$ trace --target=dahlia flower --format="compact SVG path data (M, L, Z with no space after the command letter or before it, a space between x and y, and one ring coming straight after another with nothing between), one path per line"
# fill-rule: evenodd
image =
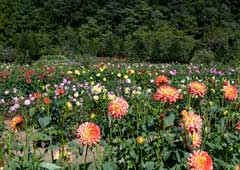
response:
M228 100L232 101L237 99L238 95L238 90L235 86L229 85L223 87L224 94L224 98L227 100Z
M24 118L21 116L17 116L15 117L11 120L10 125L13 130L17 132L18 128L20 127L21 128L23 124Z
M191 170L213 170L213 163L211 158L207 152L198 150L197 151L193 151L188 158L188 163L187 163L190 169Z
M155 85L158 86L165 84L168 84L169 82L169 81L168 77L163 75L160 75L156 77L154 81Z
M195 132L194 130L194 132L190 134L191 141L192 143L192 147L195 148L199 147L201 143L201 136L200 132Z
M100 128L95 124L90 122L86 122L82 124L81 124L77 130L77 137L79 141L80 144L84 146L91 146L95 145L100 141L101 135Z
M117 97L109 103L108 110L110 114L113 118L121 118L125 116L127 114L129 105L128 104L124 99L120 97Z
M177 89L168 85L163 85L158 88L156 93L155 94L153 98L154 98L154 100L163 102L173 104L171 103L175 103L180 97L180 95Z
M188 87L189 93L195 96L204 97L206 92L206 85L202 83L196 81L194 82L190 82L192 83L188 84Z
M196 132L200 132L202 127L202 120L200 116L201 115L194 114L193 112L189 112L189 113L183 116L182 120L186 129L189 133Z

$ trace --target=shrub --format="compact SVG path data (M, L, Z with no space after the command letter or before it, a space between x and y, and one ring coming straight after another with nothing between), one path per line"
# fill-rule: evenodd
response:
M201 50L196 50L192 59L191 60L192 63L201 64L199 63L211 64L215 59L215 55L211 50L203 49L199 49Z
M35 34L30 32L25 32L21 34L17 43L17 54L18 54L16 58L16 62L21 64L26 63L31 63L31 62L40 58L39 51L38 42L37 42Z

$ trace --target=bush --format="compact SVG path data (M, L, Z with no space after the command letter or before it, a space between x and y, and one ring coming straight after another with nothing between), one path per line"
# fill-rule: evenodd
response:
M40 58L38 43L36 39L36 37L34 33L29 32L25 32L21 34L17 43L17 54L18 54L15 61L20 64L29 63Z
M195 44L195 40L189 36L183 34L182 32L172 28L163 28L157 31L148 31L141 29L135 32L131 38L130 41L131 41L130 45L131 47L129 51L129 56L132 58L139 58L143 60L144 61L150 61L158 63L163 62L173 62L175 61L183 63L188 63L190 60L192 56L194 50Z
M202 63L207 64L211 64L215 59L215 54L210 50L205 49L201 49L196 51L195 52L193 58L191 60L192 63L200 64Z
M207 33L204 35L203 40L204 44L206 44L215 54L215 60L224 63L231 63L238 54L239 56L240 50L239 46L240 40L240 31L238 30L234 30L230 28L222 28L214 27Z

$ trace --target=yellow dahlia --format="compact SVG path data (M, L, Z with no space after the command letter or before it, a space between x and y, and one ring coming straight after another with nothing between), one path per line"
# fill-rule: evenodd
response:
M213 163L211 158L207 152L198 150L199 151L193 151L188 158L188 163L187 163L190 169L191 170L213 170Z
M188 84L188 87L189 93L195 96L204 97L206 92L206 85L202 83L196 81L194 82L190 82L192 83Z
M128 104L124 99L120 97L117 97L109 103L108 110L110 114L113 118L121 118L125 116L127 114L129 105Z
M18 129L18 128L22 128L23 123L24 119L23 116L17 116L13 118L10 123L11 128L15 131L19 130Z
M229 85L223 87L224 94L224 98L227 100L228 100L232 101L237 99L238 95L238 90L235 86Z
M160 86L157 90L157 91L154 96L154 100L163 102L173 104L171 103L175 103L180 97L181 96L176 88L172 87L168 85L162 85L164 86Z
M196 132L200 132L202 127L202 120L200 116L201 115L194 114L193 112L189 112L189 113L183 116L182 120L184 125L186 129L189 133Z
M77 136L80 144L84 146L91 146L95 145L100 141L101 135L100 128L95 124L90 122L86 122L82 124L81 124L77 130Z

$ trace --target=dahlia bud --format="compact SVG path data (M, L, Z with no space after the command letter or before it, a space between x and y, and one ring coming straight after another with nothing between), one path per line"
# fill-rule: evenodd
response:
M144 143L144 139L145 140L142 136L138 136L136 140L137 140L137 142L139 145Z

